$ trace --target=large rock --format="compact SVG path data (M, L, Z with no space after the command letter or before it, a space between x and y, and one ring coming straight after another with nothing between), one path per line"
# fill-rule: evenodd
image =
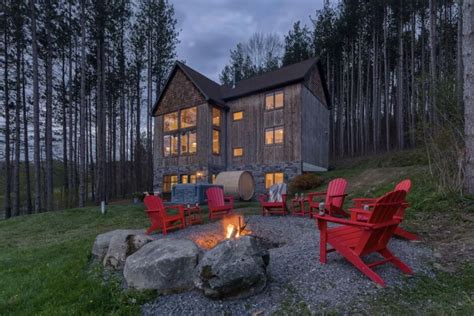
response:
M126 259L124 270L124 276L128 286L141 290L146 289L155 289L160 293L166 294L180 292L192 289L193 283L194 270L199 261L200 251L194 242L189 240L165 238L154 241L147 244Z
M143 230L116 230L98 235L95 240L92 251L92 254L95 259L102 262L106 266L110 266L116 269L122 268L125 261L126 257L133 253L145 244L155 239L147 235L145 235Z
M263 290L267 283L266 268L269 262L269 256L268 251L258 239L250 236L244 236L238 239L232 239L222 242L210 250L204 255L196 269L195 286L203 291L206 296L213 298L244 298L255 294Z

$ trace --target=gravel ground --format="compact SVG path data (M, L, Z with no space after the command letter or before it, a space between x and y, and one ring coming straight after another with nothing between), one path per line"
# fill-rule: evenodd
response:
M279 311L290 313L303 301L312 313L332 312L343 313L355 313L364 311L364 307L380 289L369 279L337 253L328 253L328 262L325 266L319 263L319 235L314 221L307 218L247 216L248 228L254 235L271 240L278 244L277 248L270 249L270 263L268 267L269 283L263 292L250 298L238 300L210 300L197 291L158 297L155 301L144 305L141 314L148 315L266 315ZM431 251L420 243L415 243L392 238L389 248L418 274L433 275L430 266ZM190 238L203 248L208 248L224 237L221 221L208 224L193 226L170 234L166 237L159 235L157 238ZM397 269L388 263L375 268L376 272L384 279L388 287L408 286L410 281Z

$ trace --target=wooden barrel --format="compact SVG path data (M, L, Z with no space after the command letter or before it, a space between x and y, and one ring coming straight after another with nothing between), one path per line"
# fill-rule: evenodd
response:
M217 175L216 179L214 184L223 185L225 194L228 195L235 195L246 201L250 200L253 196L255 191L255 184L254 179L251 173L247 171L225 171L227 172L222 172Z

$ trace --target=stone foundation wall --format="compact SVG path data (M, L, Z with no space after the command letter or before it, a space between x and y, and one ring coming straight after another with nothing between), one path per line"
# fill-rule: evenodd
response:
M288 183L297 175L302 174L301 166L301 162L297 161L293 162L289 162L263 165L245 165L228 169L225 171L250 171L254 178L256 187L256 195L266 193L265 182L265 174L272 172L284 172L285 182ZM192 166L173 166L157 168L154 173L154 191L162 192L162 186L163 176L169 174L175 174L179 176L182 174L193 174L199 171L203 175L196 181L205 183L210 182L210 175L220 172L219 168L196 166L190 165Z

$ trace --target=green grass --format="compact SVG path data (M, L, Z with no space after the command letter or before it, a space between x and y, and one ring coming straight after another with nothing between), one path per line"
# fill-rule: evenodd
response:
M44 315L71 314L138 314L139 306L152 297L149 293L140 293L132 291L122 291L119 282L113 278L105 282L102 277L102 271L98 266L90 265L90 253L94 239L97 234L118 228L145 228L148 223L142 208L135 206L112 206L106 215L102 216L96 207L48 213L22 217L0 222L0 237L2 241L0 248L0 307L0 315L11 314L40 314Z

